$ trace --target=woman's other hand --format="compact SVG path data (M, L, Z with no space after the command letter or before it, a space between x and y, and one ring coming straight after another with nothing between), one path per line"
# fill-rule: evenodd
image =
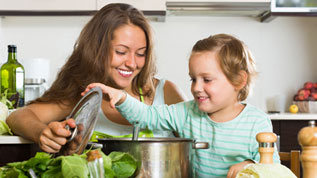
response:
M241 171L245 166L249 164L253 164L254 162L250 160L248 160L232 165L229 170L227 174L227 178L235 178L239 171Z
M121 104L126 99L126 95L127 95L125 91L106 86L106 85L99 83L92 83L87 86L84 92L82 92L82 96L83 96L91 89L97 87L101 88L102 92L108 96L109 98L111 107L114 108L116 104Z
M42 131L39 137L39 145L42 150L46 152L53 153L58 153L62 146L66 144L67 140L67 139L71 134L71 132L67 129L65 128L67 124L68 126L69 124L70 128L75 128L76 124L74 120L72 119L67 119L67 120L60 122L53 122L49 123L47 127Z

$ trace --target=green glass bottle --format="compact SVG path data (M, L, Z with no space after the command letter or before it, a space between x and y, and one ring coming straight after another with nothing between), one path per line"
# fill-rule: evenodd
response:
M2 65L0 70L1 74L1 94L2 94L7 91L7 97L12 103L14 108L20 107L24 106L25 86L24 82L25 78L25 73L23 65L18 62L17 59L17 47L14 45L8 45L8 61L4 64Z

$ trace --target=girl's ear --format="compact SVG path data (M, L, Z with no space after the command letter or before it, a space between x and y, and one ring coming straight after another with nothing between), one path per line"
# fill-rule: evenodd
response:
M238 90L240 90L245 87L246 83L247 85L248 76L247 72L243 70L242 70L239 72L240 82L241 80L240 84L235 88Z

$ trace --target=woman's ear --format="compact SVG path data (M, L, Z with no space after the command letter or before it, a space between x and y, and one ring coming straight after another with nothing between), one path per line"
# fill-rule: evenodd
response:
M240 84L235 88L238 90L240 90L245 87L246 83L247 85L248 76L247 72L243 70L242 69L239 73L240 80Z

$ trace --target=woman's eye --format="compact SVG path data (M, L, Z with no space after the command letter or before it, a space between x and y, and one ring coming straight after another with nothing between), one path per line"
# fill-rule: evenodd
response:
M145 57L145 53L137 53L135 54L139 57Z
M210 79L204 79L204 83L205 81L207 83L213 81Z
M196 79L192 78L189 80L192 82L196 82Z
M116 51L117 54L121 55L125 55L125 52L120 51Z

